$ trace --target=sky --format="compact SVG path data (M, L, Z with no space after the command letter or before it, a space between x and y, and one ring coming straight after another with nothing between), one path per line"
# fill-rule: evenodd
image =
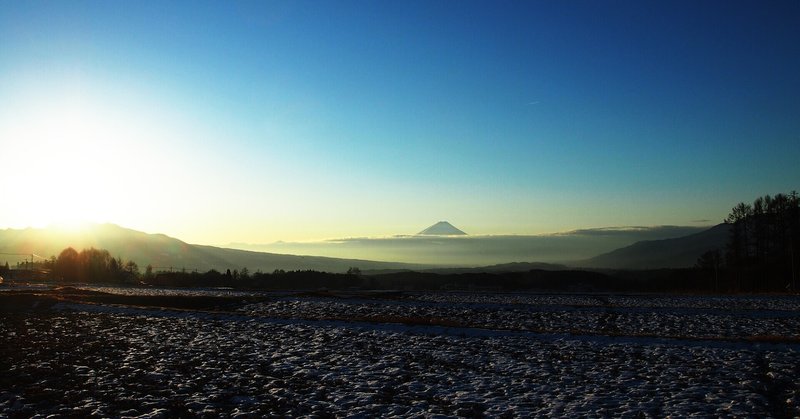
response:
M800 144L800 3L796 1L757 2L719 1L423 1L194 1L2 2L0 11L0 228L40 227L57 223L108 222L201 244L260 243L415 233L442 219L471 234L536 234L606 226L709 225L720 222L736 203L798 188Z

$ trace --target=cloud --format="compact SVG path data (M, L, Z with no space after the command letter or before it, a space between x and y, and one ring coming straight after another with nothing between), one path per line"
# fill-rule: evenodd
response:
M568 232L556 233L553 235L562 236L637 236L641 239L650 239L650 236L681 236L695 233L700 231L701 227L679 226L674 226L666 225L664 226L631 226L609 227L594 228L573 230Z
M545 235L458 236L406 236L342 238L317 242L295 243L290 242L268 245L256 245L237 248L276 253L323 256L459 266L477 266L513 262L537 262L560 263L585 259L643 240L652 240L684 236L702 231L705 227L658 226L652 227L628 226L575 230L570 232Z

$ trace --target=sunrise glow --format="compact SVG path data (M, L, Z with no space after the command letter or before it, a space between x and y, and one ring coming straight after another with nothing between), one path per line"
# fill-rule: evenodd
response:
M796 81L797 57L783 22L764 26L759 20L722 20L713 32L702 24L695 35L671 30L690 17L673 7L630 4L630 15L641 16L652 6L658 19L631 17L596 5L556 14L547 5L518 4L505 11L476 3L466 4L462 18L453 19L446 6L418 15L404 10L411 5L395 4L382 12L354 5L325 5L318 15L297 4L209 4L190 19L178 2L154 14L149 7L131 7L122 15L110 5L24 4L0 12L0 147L2 171L0 190L8 204L0 207L0 228L80 222L111 222L150 232L161 232L199 243L303 241L329 238L410 234L438 219L454 220L475 234L539 234L605 226L714 224L726 216L731 202L763 193L792 190L798 176ZM714 7L703 7L694 18L716 20Z

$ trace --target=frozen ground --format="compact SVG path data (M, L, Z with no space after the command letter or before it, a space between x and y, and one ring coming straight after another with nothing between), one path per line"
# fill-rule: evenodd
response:
M48 307L0 312L0 367L0 417L61 416L218 416L222 415L357 416L588 416L719 416L790 417L800 415L800 344L797 336L800 298L511 295L507 294L414 293L337 296L258 294L223 311L179 310L64 300Z
M293 296L277 297L268 301L243 306L240 310L249 314L269 317L359 320L411 324L428 324L500 330L530 331L548 333L595 334L615 336L663 337L725 339L752 339L797 338L800 331L800 299L783 297L688 297L646 296L477 294L448 293L436 294L418 294L414 293L380 299L321 297L298 298Z

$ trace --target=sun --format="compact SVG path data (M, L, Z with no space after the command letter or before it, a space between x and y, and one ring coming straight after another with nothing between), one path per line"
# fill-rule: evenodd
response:
M67 95L24 102L11 112L0 112L0 151L2 155L4 176L0 176L0 192L4 197L0 215L9 224L21 227L40 227L56 225L71 229L81 228L87 223L98 223L130 217L135 209L134 190L154 181L142 167L148 162L141 156L149 152L150 138L137 121L117 107L109 106L101 100L94 100L86 94Z
M79 221L75 219L67 221L59 222L50 225L52 227L62 231L69 232L78 232L86 230L92 226L96 222L86 221Z
M165 97L138 84L135 89L101 78L92 86L85 80L38 80L34 83L20 83L3 95L4 106L0 107L0 228L21 228L59 225L74 229L88 223L96 224L111 223L155 231L168 230L176 221L199 220L198 204L205 204L208 187L220 183L219 176L209 169L216 167L218 157L199 146L221 134L211 132L190 112L180 111Z

